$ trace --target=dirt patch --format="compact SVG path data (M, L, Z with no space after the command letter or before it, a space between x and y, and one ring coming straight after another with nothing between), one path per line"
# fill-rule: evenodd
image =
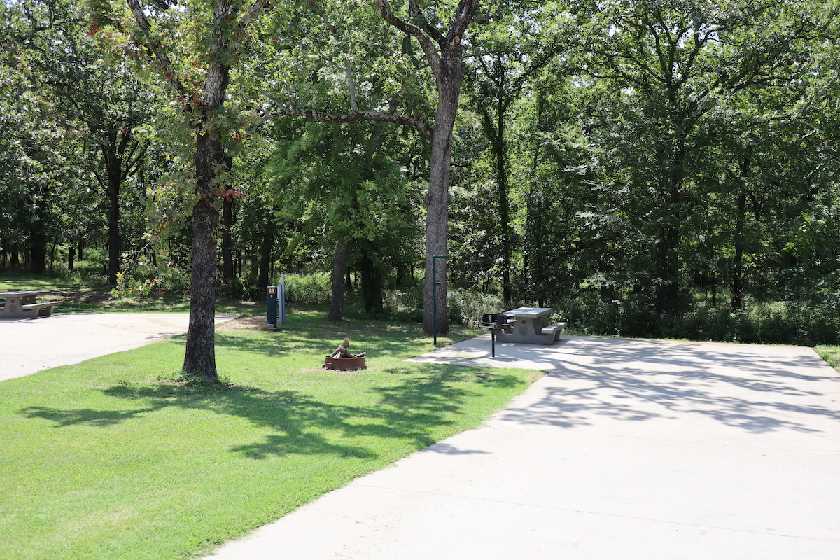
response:
M261 316L251 316L249 317L241 317L228 321L217 327L217 331L230 330L264 330L268 331L273 330L271 327L267 326L265 317Z

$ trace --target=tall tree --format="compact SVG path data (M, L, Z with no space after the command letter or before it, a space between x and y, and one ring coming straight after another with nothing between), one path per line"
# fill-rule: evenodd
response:
M145 143L138 137L137 128L148 121L154 99L133 75L125 60L92 40L88 35L87 17L80 5L66 0L27 0L19 11L20 24L15 30L13 47L27 67L26 77L32 88L52 95L54 114L63 120L68 128L83 128L89 141L84 144L97 164L89 166L104 191L107 203L108 225L107 243L108 247L107 276L110 284L114 285L119 271L123 239L121 232L121 191L125 182L134 175L144 159Z
M449 190L452 138L465 71L464 58L464 43L467 31L471 24L484 19L480 14L480 0L458 0L450 19L440 19L434 6L424 9L417 0L407 0L407 18L397 16L388 0L376 0L380 16L389 24L403 33L408 40L417 40L424 55L425 63L432 75L436 100L434 120L431 125L422 118L375 110L353 110L345 115L312 110L303 110L298 107L287 108L279 113L324 122L344 123L368 120L394 123L415 128L428 138L431 144L429 159L430 166L426 210L426 255L423 300L423 322L425 331L430 334L435 326L433 310L437 309L437 330L442 333L448 332L447 275L449 208ZM437 302L432 301L436 292Z
M683 226L690 215L691 194L687 189L699 151L709 140L708 131L702 126L705 118L724 98L747 88L767 86L783 78L800 57L804 44L817 25L804 6L792 0L740 1L722 4L700 0L666 3L657 0L592 2L578 2L578 9L593 32L588 75L613 82L636 109L627 115L639 114L636 133L649 142L650 156L641 155L636 178L639 186L653 193L657 207L649 213L654 232L655 306L660 315L679 313L683 298L680 280L680 248Z
M426 230L426 255L423 317L424 329L428 334L436 327L442 332L448 332L447 278L447 263L445 259L436 265L435 258L439 256L448 257L449 186L452 138L464 74L464 40L467 29L479 16L479 0L460 0L456 6L452 17L447 24L435 24L428 19L415 0L408 0L408 14L411 22L396 16L387 0L378 0L381 17L391 25L418 41L434 78L437 103L431 135L430 171L427 201ZM437 309L440 317L434 325L433 308ZM436 292L437 301L432 300ZM440 288L434 289L439 282Z
M195 201L192 208L191 225L192 229L190 315L183 370L212 382L218 381L214 341L216 254L215 228L218 220L216 203L225 166L224 105L232 71L240 56L248 27L270 7L270 0L257 0L246 9L238 2L230 0L216 0L207 4L187 2L182 5L166 2L143 5L140 0L126 0L134 21L133 36L144 57L166 80L174 100L181 108L193 137L193 164L195 176ZM174 56L178 51L183 55L181 61ZM173 21L178 29L172 33Z
M557 2L534 4L517 2L496 10L492 24L483 29L474 40L469 59L468 76L472 88L471 105L481 118L482 128L488 140L493 157L497 196L498 222L501 234L502 256L502 293L504 304L509 305L512 299L511 269L514 246L509 180L508 131L509 111L531 79L558 54L562 44L557 27L563 12Z

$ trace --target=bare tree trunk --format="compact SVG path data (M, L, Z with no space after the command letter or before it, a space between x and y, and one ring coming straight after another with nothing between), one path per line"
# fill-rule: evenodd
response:
M384 285L381 267L378 266L371 255L372 251L366 249L363 252L359 263L361 276L361 290L365 312L369 314L380 314L383 310L383 289Z
M738 190L737 211L735 218L735 257L733 261L732 280L732 292L731 307L734 312L744 307L744 224L746 220L747 198L743 188Z
M425 333L431 333L436 327L439 333L448 333L447 284L448 230L448 195L451 152L451 139L464 72L463 53L463 41L465 33L479 10L479 0L460 0L446 31L442 32L429 22L418 4L408 1L408 13L411 23L395 15L388 0L377 0L380 14L387 22L419 42L434 78L438 99L434 125L431 132L430 176L427 203L426 232L426 256L423 301L423 321ZM389 120L393 122L410 122L416 119ZM436 278L432 272L437 267ZM433 317L437 310L437 322ZM429 129L423 125L424 132ZM437 260L438 267L433 264Z
M192 256L190 322L187 337L183 370L194 375L199 375L209 382L218 382L214 346L216 247L214 232L218 219L218 212L213 203L213 192L218 172L224 165L224 150L218 129L213 126L208 126L222 108L229 79L229 67L226 62L227 38L223 30L230 16L231 5L225 0L217 0L214 10L214 33L210 60L201 101L201 117L196 132L195 170L197 179L196 188L198 199L193 208L192 225Z
M225 196L223 203L222 234L222 253L223 263L222 272L224 283L230 285L234 276L233 249L232 231L234 214L234 199L230 196ZM225 156L226 169L229 173L232 168L232 156Z
M657 284L656 289L656 310L659 315L666 313L674 314L680 312L680 282L679 247L681 236L681 226L683 198L682 186L684 175L685 135L679 137L675 153L668 170L667 187L664 198L665 205L660 219L659 236L656 251Z
M46 269L46 240L43 221L36 217L30 232L29 270L33 273L44 273Z
M431 335L436 325L437 333L444 334L448 332L447 282L449 178L451 155L451 140L457 108L462 74L461 62L458 60L456 69L445 67L441 69L443 75L439 81L439 98L432 138L429 187L427 202L426 231L426 252L423 317L424 331ZM433 264L434 256L444 257ZM435 292L437 296L436 306L432 301ZM436 268L436 278L432 275ZM440 283L435 290L435 282ZM436 318L433 316L436 307Z
M108 283L113 287L117 282L117 275L120 269L120 259L122 250L120 228L120 204L121 170L120 162L108 159L108 183L107 187L108 207L108 254L107 275Z
M219 158L221 147L218 133L212 130L199 130L196 134L196 146L195 165L199 198L193 207L192 218L192 249L190 305L190 319L185 352L183 370L188 373L202 376L206 381L214 382L218 380L216 368L214 342L216 246L214 231L218 217L218 212L210 199L216 165L221 163Z
M658 314L677 312L678 307L679 291L679 270L677 250L679 242L679 235L678 226L671 223L666 223L659 228L659 237L656 247L656 256L657 278L658 282L656 286L656 306ZM666 220L670 222L672 218L667 216Z
M227 285L232 282L234 275L233 248L232 234L233 214L233 200L229 198L225 198L223 208L223 222L222 229L223 235L222 244L223 266L223 279Z
M257 288L263 296L269 282L271 259L274 241L274 228L273 217L270 215L266 223L260 248L260 254L258 284Z
M496 97L495 122L490 110L483 98L474 100L481 115L483 128L489 142L494 160L498 207L498 226L501 234L502 256L502 283L503 301L507 307L512 299L511 272L512 248L512 234L510 226L510 206L508 182L507 158L505 134L505 118L507 107L505 96L505 75L500 61L496 67L500 70L496 76Z
M512 236L510 224L510 207L507 171L505 136L505 113L503 100L499 99L497 118L496 135L493 144L493 148L495 153L499 211L499 217L502 235L502 277L503 299L506 306L510 305L512 298L511 271L512 249Z
M345 294L345 277L347 269L347 263L348 249L346 241L342 240L337 240L335 247L333 265L331 273L331 296L330 307L328 317L331 321L341 321L343 318L343 314Z

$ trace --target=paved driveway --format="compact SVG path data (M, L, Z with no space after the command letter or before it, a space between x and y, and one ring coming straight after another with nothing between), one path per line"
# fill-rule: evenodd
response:
M216 559L486 559L837 560L840 556L840 376L822 362L810 348L657 342L572 337L553 347L500 346L498 360L486 358L490 340L475 339L422 358L426 360L544 368L549 373L478 429L465 432L354 482L217 551Z
M188 327L189 313L102 313L98 314L70 314L32 320L0 320L0 380L23 376L46 368L77 363L94 357L138 347L163 337L185 333ZM229 317L217 317L217 323L225 321Z

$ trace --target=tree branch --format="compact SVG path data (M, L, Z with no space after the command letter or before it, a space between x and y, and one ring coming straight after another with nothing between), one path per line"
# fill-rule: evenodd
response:
M414 117L379 111L355 111L344 114L329 113L311 110L280 109L282 110L270 112L264 116L265 120L281 117L297 117L312 121L333 123L338 124L368 121L386 122L409 127L415 129L425 136L430 137L432 133L432 129L424 120Z
M446 43L451 45L456 42L460 42L461 39L472 19L477 8L477 0L460 0L446 36Z
M271 6L272 0L255 0L248 11L240 18L237 27L237 36L238 36L245 32L248 26L261 15Z
M421 27L405 21L395 15L390 6L388 0L377 0L379 8L380 14L385 21L408 35L416 38L420 44L425 54L428 63L436 79L440 77L440 55L432 39Z
M417 24L420 27L439 44L443 43L445 39L444 35L436 28L430 24L416 3L416 0L408 0L408 11L409 15Z
M144 144L140 150L133 159L129 158L128 163L123 173L122 178L123 181L130 177L139 169L140 165L144 160L145 156L148 146L148 144Z
M154 61L165 78L180 95L187 99L191 96L177 76L173 65L167 53L163 48L159 40L152 36L151 26L144 12L139 0L126 0L134 16L135 21L141 32L145 37L145 46L151 50L154 55Z

